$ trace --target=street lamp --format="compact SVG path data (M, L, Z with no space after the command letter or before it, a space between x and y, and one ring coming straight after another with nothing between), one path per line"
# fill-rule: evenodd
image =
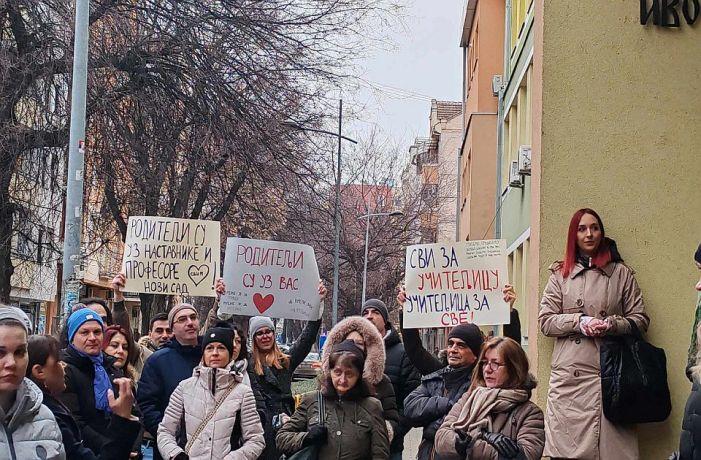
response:
M342 139L357 145L357 141L348 137L342 135L342 100L339 100L339 118L338 133L324 130L302 126L294 122L286 121L282 123L284 126L303 131L314 132L334 136L338 138L337 160L337 169L335 189L335 218L334 222L335 244L334 248L333 289L332 312L332 326L335 326L338 320L339 271L340 259L340 196L341 174L341 149Z
M365 304L366 296L367 265L368 263L369 235L369 223L371 217L385 216L396 217L402 216L405 214L401 211L396 210L389 212L371 213L357 217L358 220L365 218L366 220L365 248L364 253L364 269L363 274L362 297L362 301L361 306Z

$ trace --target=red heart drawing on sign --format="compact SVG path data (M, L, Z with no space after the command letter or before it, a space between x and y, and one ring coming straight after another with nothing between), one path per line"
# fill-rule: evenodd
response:
M264 297L258 293L253 294L253 301L256 307L261 314L271 307L274 302L274 296L271 294L269 294Z

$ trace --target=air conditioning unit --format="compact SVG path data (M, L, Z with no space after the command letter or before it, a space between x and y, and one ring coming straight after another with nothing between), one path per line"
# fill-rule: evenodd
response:
M531 175L531 145L520 145L518 153L518 168L519 174L524 175Z
M523 187L523 179L519 171L519 162L514 160L511 164L509 179L509 185L512 187Z

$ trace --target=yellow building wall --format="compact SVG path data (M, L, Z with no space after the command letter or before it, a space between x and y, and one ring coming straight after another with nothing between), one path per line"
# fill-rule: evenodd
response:
M666 350L673 411L666 423L639 425L641 459L664 459L677 447L682 416L690 385L683 374L697 294L692 287L699 274L691 259L700 237L701 208L701 158L699 154L701 115L701 29L684 24L677 31L639 24L639 2L565 2L561 0L536 0L535 79L543 84L534 95L533 188L531 251L529 258L535 269L528 273L532 280L528 295L537 303L548 277L547 265L563 255L568 222L575 209L587 206L596 209L602 217L608 235L616 239L625 262L634 268L652 321L647 339ZM537 350L529 350L541 384L537 397L539 405L544 408L553 340L538 336ZM536 330L536 318L533 314L528 329Z

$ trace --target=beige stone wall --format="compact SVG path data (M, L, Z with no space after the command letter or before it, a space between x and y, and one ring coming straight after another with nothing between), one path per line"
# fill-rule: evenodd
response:
M641 455L645 459L665 458L677 448L684 405L690 386L683 374L697 294L692 287L698 274L691 258L700 238L701 206L701 157L699 153L701 117L701 29L684 25L678 31L639 25L639 1L614 2L564 2L560 0L536 0L535 80L542 82L542 94L534 94L534 110L532 243L535 247L530 260L534 267L530 295L536 303L547 279L547 266L563 254L568 221L576 208L591 207L601 213L608 235L616 239L626 263L634 268L651 318L650 341L666 350L674 411L666 423L639 426ZM541 337L532 353L541 385L537 401L544 406L553 340ZM535 330L535 314L528 328Z

